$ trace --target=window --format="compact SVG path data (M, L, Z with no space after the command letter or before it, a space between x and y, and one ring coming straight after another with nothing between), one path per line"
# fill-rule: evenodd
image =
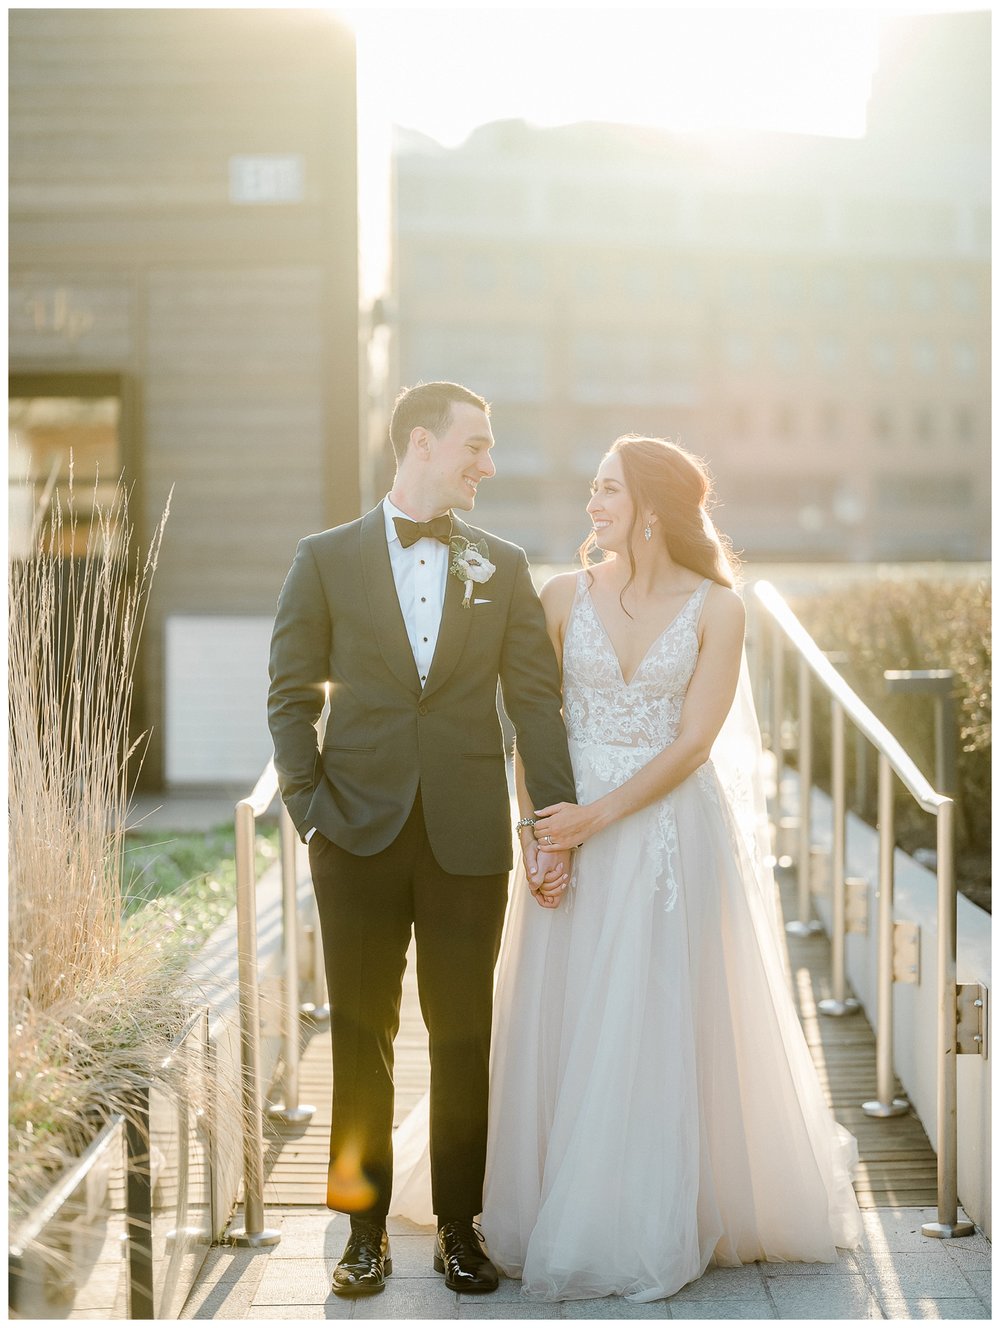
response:
M877 338L871 343L870 352L872 366L876 372L882 375L888 375L894 372L896 365L896 349L895 344L884 338Z
M773 347L773 356L776 366L783 372L790 372L796 369L799 363L799 343L796 337L789 333L780 333L774 338Z
M725 281L725 294L728 301L737 304L746 304L752 301L755 293L752 275L746 268L738 267L727 270Z
M954 432L956 437L965 444L974 441L976 432L975 427L975 413L969 406L957 406L954 412Z
M830 269L821 269L815 276L814 287L817 300L823 307L834 307L843 305L846 299L847 283L843 273Z
M836 441L841 435L841 411L835 403L825 403L820 410L820 431L825 441Z
M894 434L894 427L891 411L886 407L876 407L872 414L871 429L874 441L881 446L889 445L893 440Z
M574 266L573 275L573 284L576 295L586 297L596 294L603 286L603 275L591 260L585 258Z
M795 413L789 405L780 405L775 412L774 431L776 438L783 443L789 443L795 440L796 432L796 422Z
M696 299L700 285L697 270L688 264L678 263L673 266L671 282L673 293L676 298L682 300Z
M425 329L419 337L415 337L401 367L403 381L432 381L443 380L472 383L489 401L541 401L546 388L546 342L542 334L530 329L485 329L476 325L464 328L456 326Z
M881 474L876 477L877 504L880 510L887 512L904 510L912 508L937 509L944 507L959 508L972 504L972 486L969 478L939 475L915 476L908 474Z
M876 308L884 310L892 309L896 303L897 294L895 280L888 272L874 272L869 279L868 290L870 303Z
M837 373L843 371L846 361L846 347L842 337L835 334L829 334L820 337L817 343L817 357L821 370L826 373Z
M935 283L927 275L919 274L913 278L910 289L910 297L912 306L916 309L925 312L930 311L935 307L937 300L937 291Z
M594 332L577 335L572 342L572 364L573 396L577 401L593 403L686 404L692 398L693 348L687 338L646 335Z
M784 267L779 267L772 272L772 291L776 302L784 306L797 306L801 303L803 290L801 273L797 269Z
M980 301L975 283L969 276L959 276L954 279L952 285L952 295L954 306L963 313L974 313L980 308Z
M750 414L748 409L742 402L733 406L730 413L730 425L732 437L740 441L750 436L751 432Z
M737 370L747 369L753 361L753 344L751 339L747 334L739 332L730 332L725 334L723 345L726 360L730 367Z
M912 348L912 360L914 369L920 376L928 376L934 374L937 369L937 347L925 337L914 341Z
M976 375L978 364L978 357L976 349L972 343L965 341L958 341L953 344L952 351L952 360L955 371L960 377L970 377Z
M514 260L515 280L519 293L527 295L537 295L545 288L545 272L542 262L535 256L520 256Z
M497 280L497 266L494 259L483 254L471 254L465 259L464 268L464 284L467 290L474 293L484 293L492 291L496 288Z
M441 252L431 251L418 251L414 256L410 276L416 288L423 293L440 293L444 287L447 279L447 268L445 256Z
M648 301L654 295L655 273L650 265L637 262L632 262L626 265L621 275L621 284L623 293L632 301L639 302Z
M121 441L121 384L115 375L44 375L12 375L9 400L10 553L25 557L33 546L38 529L58 506L62 514L62 553L79 557L85 553L96 506L110 504L123 470L123 451ZM70 499L75 522L68 522Z
M928 406L916 408L913 425L915 441L922 446L928 446L935 440L936 424L933 412Z

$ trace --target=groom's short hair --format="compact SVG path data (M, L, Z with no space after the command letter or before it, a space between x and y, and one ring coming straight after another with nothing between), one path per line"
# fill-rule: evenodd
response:
M407 448L411 432L416 427L422 427L439 436L451 425L453 404L460 403L470 404L490 415L490 406L484 398L462 385L444 381L418 384L401 390L396 399L390 425L390 440L397 461L402 460Z

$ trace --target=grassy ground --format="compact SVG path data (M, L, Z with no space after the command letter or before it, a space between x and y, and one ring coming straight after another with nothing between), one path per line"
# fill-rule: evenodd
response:
M236 902L236 873L234 831L231 823L206 832L129 832L125 838L122 887L123 913L128 931L157 929L168 944L194 952L230 913ZM279 851L277 827L258 827L256 867L258 876L276 860Z

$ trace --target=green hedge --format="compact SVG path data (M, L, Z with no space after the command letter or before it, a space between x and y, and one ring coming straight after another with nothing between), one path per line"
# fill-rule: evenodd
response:
M236 874L234 828L230 823L205 832L178 832L132 831L126 835L123 855L122 910L129 929L144 930L155 929L164 943L194 953L236 905ZM256 869L258 877L276 860L279 850L277 826L258 825L256 837Z
M887 693L882 674L887 669L953 669L959 730L957 750L956 842L959 888L989 909L991 821L991 589L988 581L879 579L793 599L792 608L822 649L847 657L837 666L851 686L897 738L932 784L935 780L934 706L932 698ZM935 823L901 788L896 796L897 840L906 850L934 846ZM854 776L852 803L873 824L876 816L875 757L871 756L860 788L853 760L848 769ZM815 724L816 767L821 779L829 759L828 726Z

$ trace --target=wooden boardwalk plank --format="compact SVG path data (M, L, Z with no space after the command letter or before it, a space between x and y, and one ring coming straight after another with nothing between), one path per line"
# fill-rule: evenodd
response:
M825 936L804 939L786 938L792 988L806 1040L834 1115L858 1140L861 1165L854 1185L861 1207L932 1206L936 1203L936 1160L921 1123L913 1113L883 1120L865 1116L860 1104L876 1095L874 1034L862 1012L838 1019L819 1015L816 1005L831 991L830 948ZM332 1089L331 1044L329 1030L314 1030L303 1028L303 1052L300 1067L300 1100L314 1104L318 1111L306 1125L290 1126L267 1120L265 1127L265 1204L283 1207L324 1206ZM407 1115L428 1087L427 1036L419 1008L412 944L404 978L400 1028L395 1043L396 1125ZM782 871L780 883L784 916L793 916L795 883L791 873ZM897 1082L895 1094L903 1095Z

